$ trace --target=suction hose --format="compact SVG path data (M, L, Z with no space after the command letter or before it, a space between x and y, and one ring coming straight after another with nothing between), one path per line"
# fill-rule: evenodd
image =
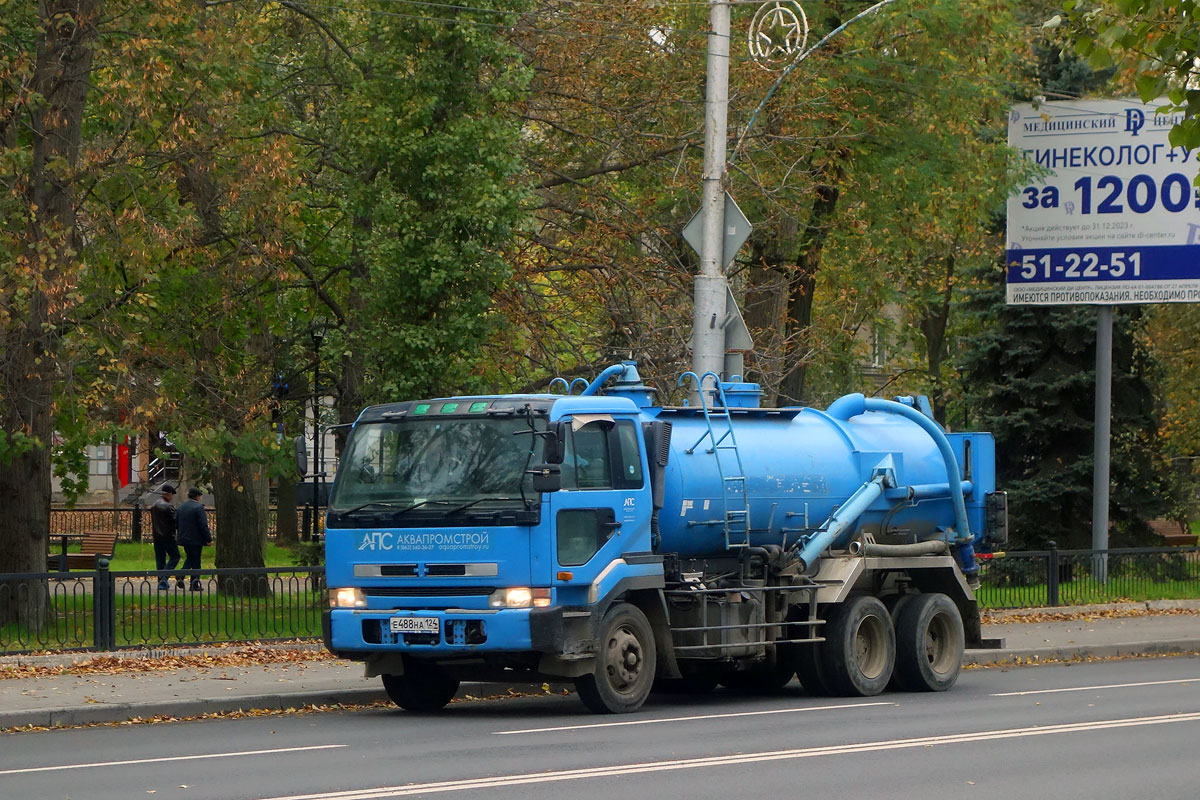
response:
M918 410L901 403L873 398L867 398L861 394L850 394L837 399L825 412L831 417L843 421L870 411L893 414L904 417L914 422L926 432L934 442L943 458L955 517L955 544L958 549L957 555L964 572L970 574L979 570L974 560L971 531L967 519L961 477L957 461L952 448L940 426Z
M855 541L850 544L849 551L853 554L861 554L868 557L907 557L945 555L949 552L949 544L942 540L927 541L907 544L889 544L867 543Z

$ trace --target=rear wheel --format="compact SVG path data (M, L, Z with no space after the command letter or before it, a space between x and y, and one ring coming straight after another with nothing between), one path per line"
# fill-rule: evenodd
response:
M826 681L835 694L846 696L874 696L884 691L892 674L896 655L896 635L887 609L878 598L861 595L852 598L840 605L832 607L826 629L821 662Z
M581 699L590 710L597 713L624 713L634 711L644 703L654 683L656 664L656 652L652 629L643 612L632 604L620 603L610 609L604 620L593 672L576 679L576 687Z
M427 667L406 665L406 673L402 675L387 674L381 675L384 688L389 697L396 705L409 711L426 712L439 710L449 703L459 689L459 681L442 675Z
M796 672L802 686L809 695L817 697L827 697L834 693L827 681L822 663L822 650L824 643L797 644L795 659Z
M906 691L945 691L954 685L960 673L965 643L965 636L960 612L951 599L943 593L917 595L897 609L896 625L896 666L893 680L897 687Z
M822 662L823 642L792 644L791 658L801 685L810 696L819 697L830 696L833 692L826 678ZM809 616L809 605L796 608L798 619L807 620ZM812 635L821 632L807 625L805 635Z

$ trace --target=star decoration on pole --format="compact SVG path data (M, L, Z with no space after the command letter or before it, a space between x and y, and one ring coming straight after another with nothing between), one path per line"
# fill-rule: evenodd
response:
M787 60L805 47L809 30L807 18L801 6L793 0L773 0L762 5L753 17L748 36L748 47L751 55L758 64L766 69L771 69L773 65Z

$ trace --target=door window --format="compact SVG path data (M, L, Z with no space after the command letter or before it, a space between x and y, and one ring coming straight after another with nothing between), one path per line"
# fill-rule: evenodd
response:
M571 431L566 440L562 468L562 487L566 490L611 489L634 489L643 487L643 476L637 429L631 421L595 420Z
M590 560L595 554L615 532L617 528L613 508L579 508L560 510L556 516L556 540L558 563L562 566L580 566Z

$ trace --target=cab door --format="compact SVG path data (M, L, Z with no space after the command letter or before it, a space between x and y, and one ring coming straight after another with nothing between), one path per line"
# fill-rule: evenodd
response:
M634 420L617 418L607 415L576 415L569 423L563 444L562 489L552 495L553 542L555 574L570 573L569 585L587 587L604 568L624 553L649 550L650 501L645 486L645 467L637 424Z

